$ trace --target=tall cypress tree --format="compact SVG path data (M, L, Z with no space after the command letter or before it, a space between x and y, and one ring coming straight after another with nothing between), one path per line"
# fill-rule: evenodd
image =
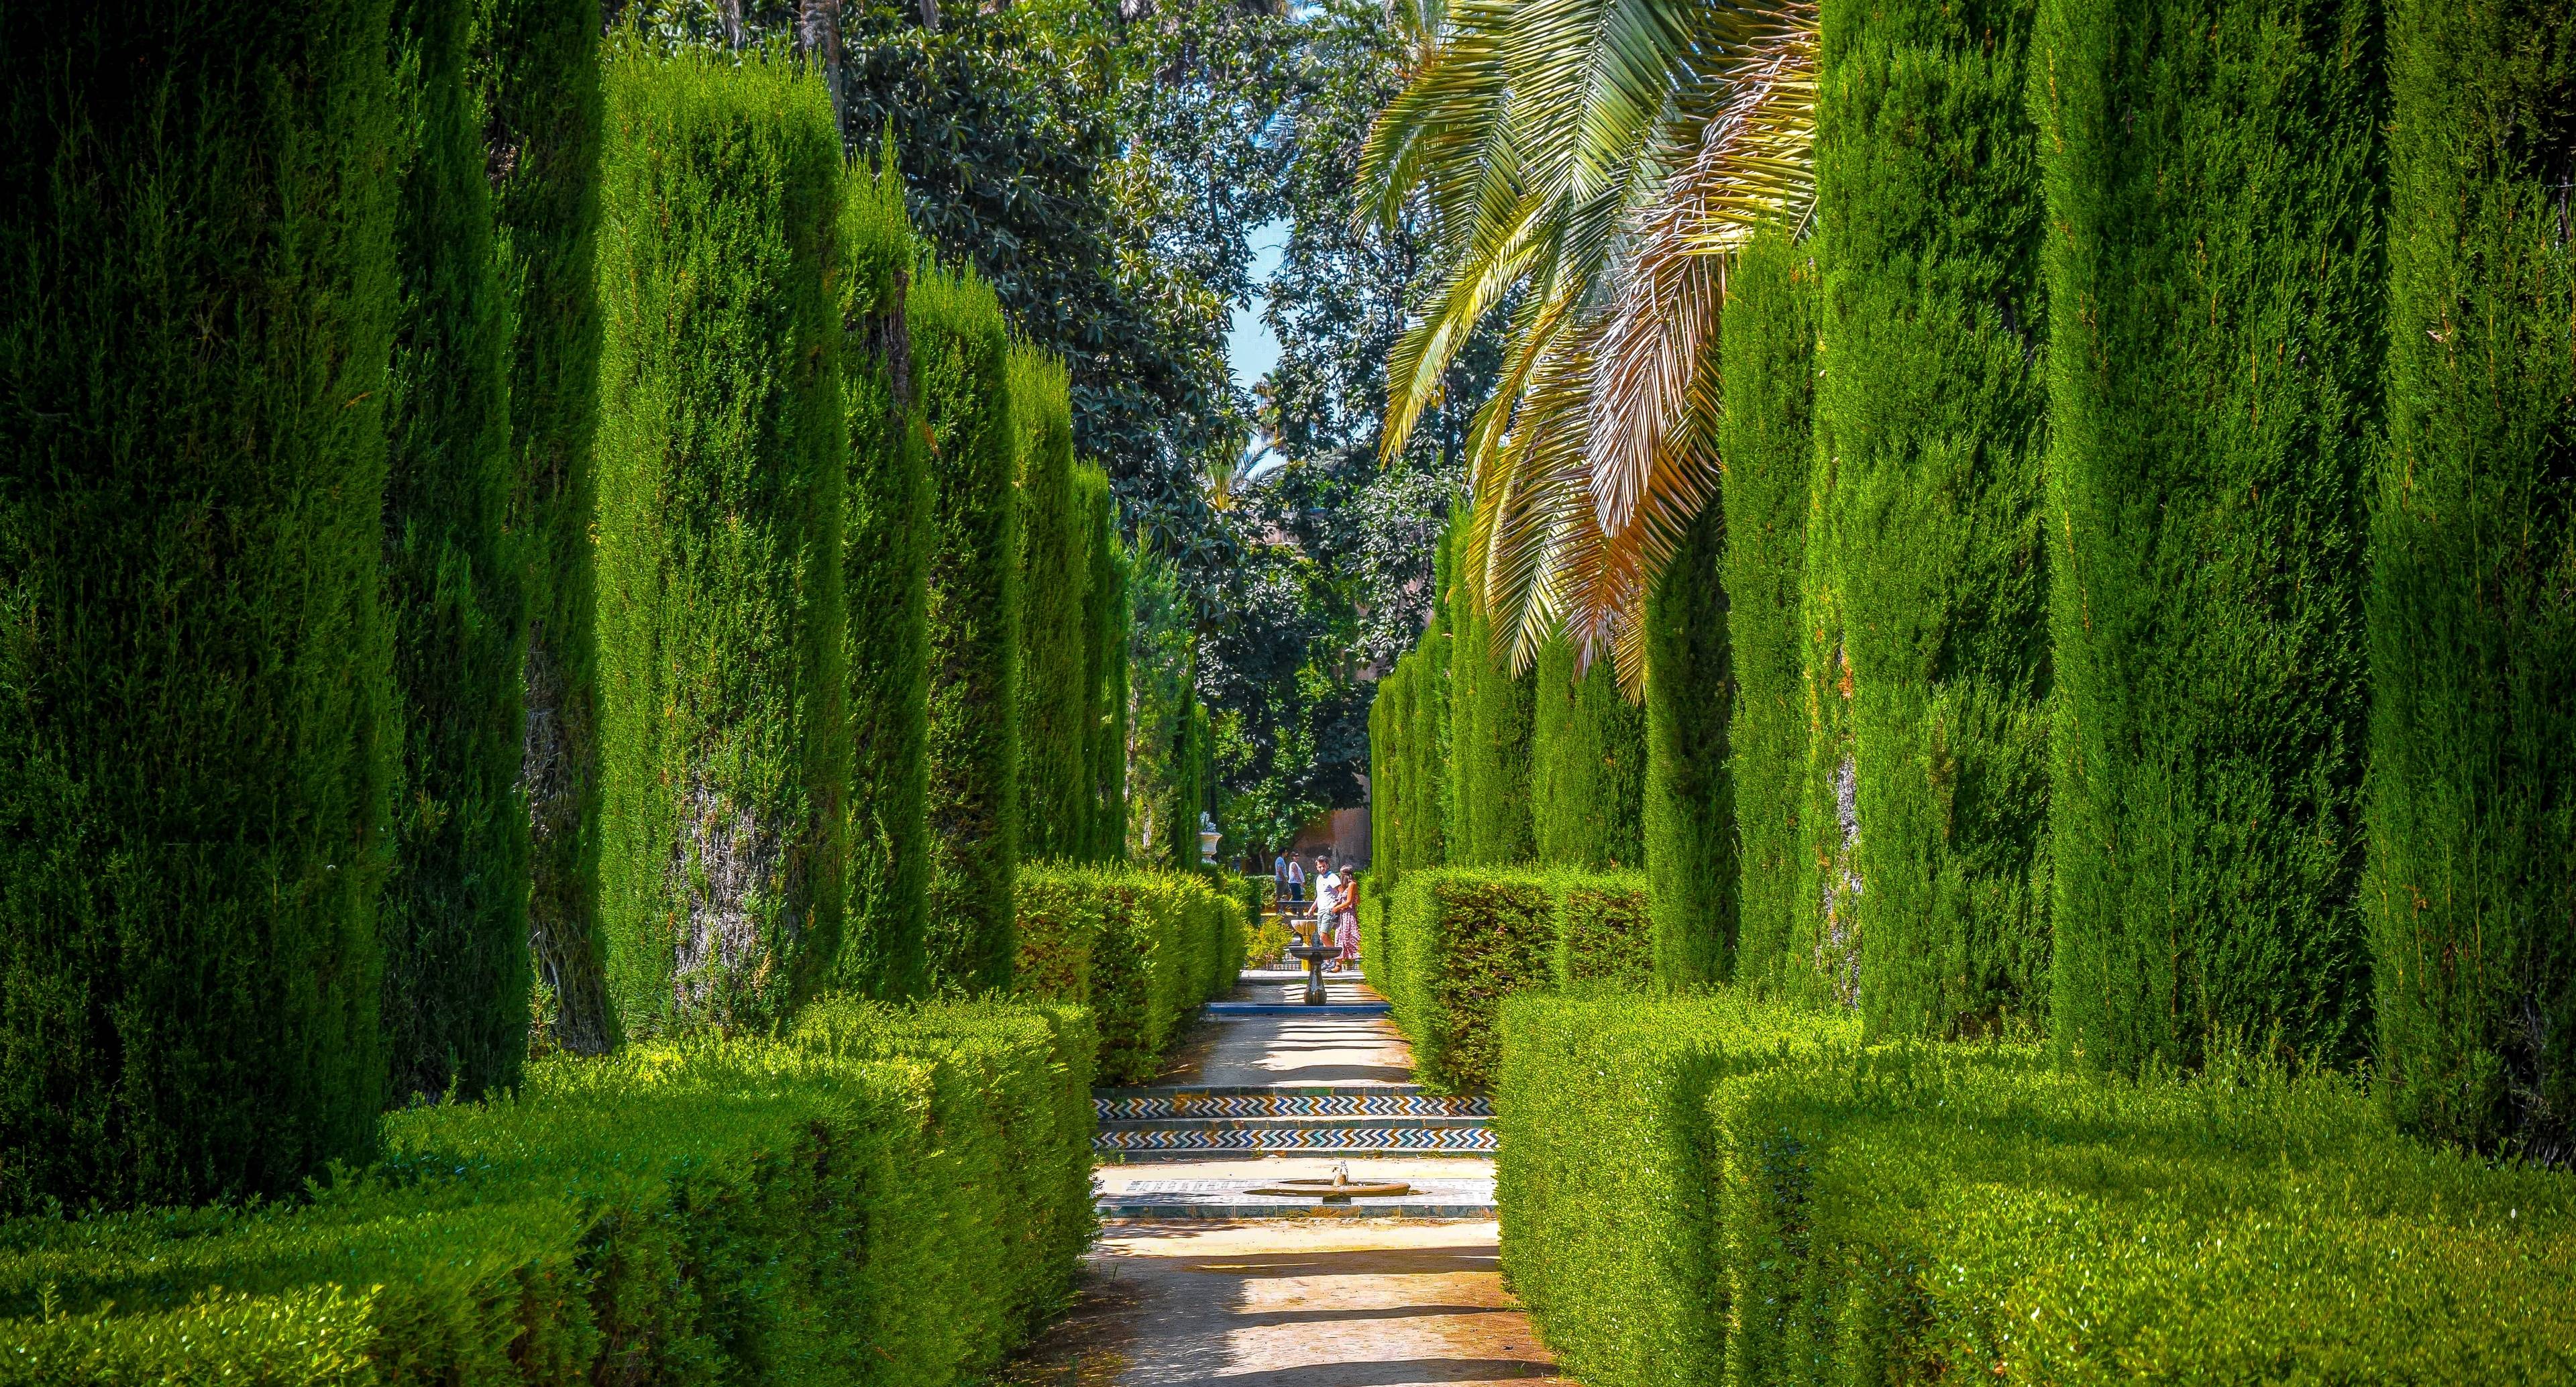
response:
M1085 596L1085 687L1089 700L1085 726L1089 833L1082 857L1103 863L1124 860L1126 834L1125 753L1127 704L1127 665L1132 617L1126 579L1129 565L1119 534L1116 501L1106 473L1096 466L1083 466L1075 473L1083 525L1088 533Z
M864 995L899 998L917 995L927 986L925 953L929 852L926 831L929 646L927 615L931 486L922 416L914 397L906 292L917 254L890 148L874 169L853 165L845 176L842 233L848 270L841 280L842 394L850 444L842 537L851 758L844 937L836 970L841 986Z
M1813 435L1816 276L1809 256L1782 231L1765 231L1743 251L1731 276L1720 347L1724 404L1719 439L1723 477L1726 648L1736 686L1726 738L1740 856L1740 922L1735 977L1758 991L1798 993L1813 979L1818 909L1808 849L1813 823L1807 794L1811 708L1803 600ZM1649 663L1649 695L1665 661L1654 652ZM1657 911L1667 909L1662 868L1657 866Z
M521 779L530 825L528 940L538 973L554 1002L549 1027L556 1043L579 1053L603 1052L618 1038L599 930L599 769L596 575L591 528L596 506L594 447L598 420L601 319L595 262L602 121L598 9L593 0L479 0L473 69L484 107L485 171L492 184L506 280L514 292L509 414L513 465L509 528L518 541L529 617L523 683L525 728Z
M313 0L257 6L31 0L0 7L0 355L0 902L0 1211L64 1203L154 1204L289 1193L326 1162L370 1157L384 1090L376 913L384 874L394 745L389 632L383 608L386 368L397 315L395 129L386 0Z
M389 382L385 568L403 743L395 803L395 863L379 917L384 963L383 1013L392 1100L456 1089L470 1096L517 1083L528 1045L528 821L518 788L524 734L521 697L526 621L523 559L505 523L512 482L508 408L510 315L499 275L479 104L467 78L470 0L399 0L394 23L418 139L402 184L396 235L403 296Z
M1416 837L1412 819L1419 809L1413 771L1416 698L1413 686L1419 671L1420 651L1402 654L1379 684L1371 709L1372 799L1372 856L1382 882L1390 885L1418 863L1413 856Z
M2349 1054L2368 998L2357 886L2365 679L2363 473L2373 449L2385 363L2381 59L2378 0L2046 0L2033 54L2049 221L2053 628L2056 683L2052 1028L2061 1045L2095 1066L2194 1061L2209 1043L2280 1041L2314 1057Z
M1476 603L1462 594L1452 602L1449 763L1451 819L1448 825L1447 861L1458 866L1504 866L1529 862L1535 851L1530 784L1530 743L1534 711L1533 680L1527 675L1516 678L1493 656L1490 621Z
M1609 659L1597 660L1577 679L1573 647L1560 637L1543 644L1531 680L1532 721L1530 786L1534 858L1541 864L1597 870L1641 869L1644 857L1641 821L1645 766L1644 710L1624 697Z
M1085 723L1091 701L1084 684L1088 566L1075 481L1068 380L1063 362L1038 348L1015 345L1010 355L1011 407L1020 449L1021 713L1022 855L1030 859L1077 857L1088 841L1090 802Z
M2482 1147L2565 1153L2576 1129L2576 719L2576 372L2565 343L2576 287L2563 200L2576 133L2576 13L2565 4L2400 2L2390 5L2391 175L2388 445L2374 462L2369 841L2362 900L2373 946L2381 1086L2405 1121L2433 1136Z
M928 977L936 988L973 992L1008 986L1014 959L1013 908L1020 835L1020 722L1019 513L1006 329L993 292L970 272L955 275L931 269L915 280L909 299L914 384L932 447L933 492L928 607L930 660L927 824L930 842Z
M1454 815L1449 771L1452 735L1451 690L1455 560L1452 534L1445 529L1435 547L1433 602L1428 626L1416 647L1418 672L1412 682L1413 710L1406 773L1420 807L1412 820L1406 860L1408 866L1436 867L1448 863Z
M1656 976L1669 984L1688 986L1716 983L1729 975L1738 937L1742 871L1736 821L1736 779L1728 721L1736 703L1725 567L1728 522L1720 500L1712 498L1654 583L1646 609L1645 774L1640 810L1643 854L1652 885L1650 900ZM1740 466L1730 456L1728 477Z
M1815 406L1821 453L1835 473L1814 535L1842 605L1857 803L1861 1007L1873 1033L1945 1035L2042 1002L2046 973L2047 593L2041 523L2045 397L2042 369L2041 208L2035 141L2024 78L2035 0L1838 0L1823 7L1816 163L1824 338L1833 351Z
M693 51L655 60L635 46L611 62L600 276L605 301L598 532L603 755L603 919L612 994L630 1033L690 1024L775 1025L830 975L846 906L843 799L849 788L842 528L848 445L839 374L840 142L822 86L782 59L733 60Z

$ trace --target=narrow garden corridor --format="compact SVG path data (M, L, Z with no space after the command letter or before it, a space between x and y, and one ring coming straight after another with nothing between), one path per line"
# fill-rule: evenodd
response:
M1297 974L1247 969L1229 999L1209 1005L1198 1033L1153 1087L1097 1090L1102 1162L1094 1178L1104 1228L1087 1259L1081 1300L1013 1380L1087 1387L1408 1387L1412 1384L1560 1381L1526 1318L1500 1283L1487 1102L1425 1094L1411 1082L1411 1054L1363 979L1335 980L1325 1008L1297 1006ZM1283 1180L1329 1178L1339 1164L1355 1179L1405 1182L1406 1195L1334 1203L1251 1192Z

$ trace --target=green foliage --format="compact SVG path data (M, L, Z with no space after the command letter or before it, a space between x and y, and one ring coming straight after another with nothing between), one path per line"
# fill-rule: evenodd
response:
M2576 92L2576 16L2563 5L2399 3L2390 7L2391 169L2388 444L2373 463L2369 856L2360 899L2372 940L2378 1031L2377 1068L2402 1119L2441 1139L2559 1153L2576 1141L2576 1070L2564 1038L2576 1033L2576 826L2576 473L2567 421L2576 368L2560 345L2576 279L2554 209L2565 174L2554 141Z
M1007 337L997 301L978 277L926 268L912 283L908 299L913 381L932 452L931 548L927 604L930 656L928 703L928 979L937 988L972 992L1007 985L1012 962L1011 915L1020 837L1020 634L1018 564L1017 444L1010 409Z
M1651 909L1649 878L1641 872L1607 874L1553 873L1548 883L1555 902L1553 976L1559 986L1604 985L1634 991L1645 991L1658 979L1658 943Z
M1815 715L1806 663L1808 637L1802 609L1813 436L1817 285L1812 263L1784 234L1770 231L1753 239L1731 275L1721 348L1724 407L1718 446L1725 459L1723 593L1727 656L1735 690L1724 746L1733 789L1740 858L1740 920L1734 976L1756 992L1801 991L1813 974L1811 951L1817 918L1810 861L1809 730ZM1664 660L1666 598L1650 611L1650 712ZM1651 858L1659 913L1674 903L1663 866ZM1694 548L1686 545L1669 572L1697 572Z
M842 933L844 805L849 776L841 582L846 433L839 381L840 155L824 91L782 59L730 64L693 51L655 60L630 47L608 66L609 129L600 253L605 310L598 541L603 766L603 915L611 990L630 1034L684 1024L769 1025L787 1018L833 964Z
M1086 682L1088 521L1076 484L1067 378L1062 361L1029 346L1014 346L1008 359L1011 409L1019 440L1021 643L1022 855L1031 859L1078 857L1089 842L1091 800L1087 726L1093 699Z
M1498 1057L1497 1010L1503 996L1522 989L1546 987L1554 978L1556 903L1547 879L1536 874L1440 869L1408 873L1379 914L1380 939L1366 940L1372 979L1383 977L1395 1020L1412 1041L1417 1075L1423 1084L1440 1091L1472 1092L1486 1090L1495 1076Z
M2576 1369L2576 1182L2533 1169L2492 1170L2396 1136L2358 1091L2338 1081L2291 1082L2257 1071L2190 1082L2109 1083L2051 1071L2025 1050L1902 1049L1837 1054L1722 1086L1712 1098L1728 1291L1739 1326L1727 1352L1732 1381L1923 1380L1970 1372L2011 1381L2550 1381Z
M1535 851L1531 788L1530 748L1535 704L1533 677L1513 678L1491 654L1491 625L1478 607L1462 597L1450 605L1454 626L1450 639L1447 861L1455 866L1498 867L1529 863Z
M2317 1059L2350 1054L2366 1002L2358 824L2365 711L2363 470L2377 445L2387 283L2382 230L2384 96L2377 0L2166 0L2122 6L2048 0L2032 48L2048 214L2053 633L2058 727L2053 770L2052 1030L2062 1048L2099 1067L2194 1059L2213 1036L2280 1042Z
M391 1101L457 1090L471 1095L516 1084L528 1048L530 823L519 790L525 734L522 697L527 623L524 557L506 522L512 486L509 413L510 305L500 275L479 105L467 78L472 0L400 0L393 21L412 136L395 225L402 300L387 382L384 576L402 740L393 825L394 865L377 916L384 971L382 1014Z
M1798 1052L1858 1041L1853 1019L1755 1006L1733 993L1677 999L1620 998L1613 1002L1552 995L1515 995L1501 1009L1502 1060L1495 1098L1498 1153L1495 1166L1505 1274L1567 1371L1599 1387L1723 1382L1729 1313L1726 1235L1716 1209L1726 1178L1712 1149L1711 1092Z
M2402 1138L2348 1082L2239 1069L2195 1081L2108 1082L2056 1071L2029 1048L1899 1045L1862 1050L1857 1019L1719 996L1663 1001L1520 996L1505 1005L1497 1174L1507 1274L1568 1369L1597 1384L1931 1381L1972 1373L2018 1383L2128 1380L2406 1382L2556 1380L2576 1361L2576 1183L2560 1172L2484 1167Z
M1245 956L1250 923L1240 902L1201 873L1035 865L1022 875L1018 989L1024 993L1088 1004L1099 1034L1099 1072L1104 1083L1148 1083L1160 1072L1165 1053L1202 1003L1229 990Z
M891 157L845 171L841 235L848 270L840 277L842 398L850 446L843 524L843 573L851 746L844 939L836 969L841 987L864 996L903 998L925 991L929 845L926 826L929 648L927 618L931 485L924 420L915 398L906 296L917 256Z
M397 132L385 0L219 10L154 0L113 8L38 0L0 6L0 187L0 410L0 916L0 1213L59 1200L119 1205L286 1193L329 1160L361 1160L374 1148L384 1080L376 925L398 744L383 599L386 367L401 291L394 256ZM270 1333L219 1307L202 1314L207 1328L288 1353Z
M2045 430L2038 154L2024 77L2035 0L1900 1L1824 12L1815 158L1824 337L1833 350L1816 398L1817 451L1834 473L1812 542L1821 553L1842 608L1857 796L1861 1008L1876 1035L1951 1035L2041 1003L2047 975L2048 588L2041 511Z
M1653 584L1645 611L1647 681L1643 696L1645 773L1640 810L1643 863L1651 878L1651 963L1656 974L1684 987L1716 983L1732 973L1744 885L1737 826L1737 772L1728 723L1738 697L1731 646L1727 527L1723 498L1704 509ZM1758 806L1767 821L1776 822L1786 805L1771 800ZM1729 457L1729 485L1744 465Z
M813 1009L790 1041L635 1047L613 1059L537 1061L516 1100L415 1109L388 1119L389 1162L377 1172L340 1180L308 1203L218 1207L6 1225L0 1241L0 1378L16 1383L173 1380L489 1384L630 1380L666 1383L952 1383L980 1378L1065 1297L1090 1233L1091 1033L1080 1010L947 1005L908 1012L837 1001Z
M1595 661L1579 680L1574 675L1574 652L1568 642L1555 638L1540 648L1531 688L1530 800L1536 861L1546 865L1600 870L1637 869L1644 865L1642 802L1646 755L1644 710L1624 697L1609 659Z
M1133 618L1129 643L1130 721L1127 731L1128 861L1139 868L1182 869L1196 863L1196 809L1188 806L1187 726L1195 708L1193 635L1175 571L1168 560L1148 550L1137 553L1130 583Z
M579 1053L600 1053L617 1040L617 1019L607 997L599 921L599 762L596 577L591 525L596 505L594 449L598 418L601 311L595 263L603 105L598 8L589 0L479 0L473 59L505 281L515 295L508 402L513 466L509 526L519 543L528 612L523 779L530 825L528 942L554 1013L545 1020L555 1043Z
M1083 465L1074 472L1081 522L1087 535L1085 600L1084 685L1088 700L1084 726L1088 833L1078 857L1095 862L1120 862L1126 854L1126 750L1129 649L1133 617L1126 580L1133 562L1119 536L1116 500L1104 471Z

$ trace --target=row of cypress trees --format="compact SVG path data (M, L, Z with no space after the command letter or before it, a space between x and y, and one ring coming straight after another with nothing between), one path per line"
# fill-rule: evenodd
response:
M168 1203L285 1192L327 1161L367 1159L387 1103L511 1086L528 1054L532 970L556 1041L584 1052L678 1026L768 1027L825 987L893 997L1008 983L1021 780L1040 777L1071 825L1051 854L1115 856L1122 829L1127 560L1104 477L1073 465L1062 369L1012 345L988 288L920 263L894 175L847 167L826 92L783 57L602 51L589 0L313 0L230 12L152 1L115 12L47 1L0 11L0 89L13 135L0 167L0 359L0 913L0 1205ZM1043 771L1022 765L1024 719L1069 744ZM1023 584L1043 584L1057 604L1024 630ZM1022 684L1023 644L1043 648L1048 685Z
M2203 1062L2216 1048L2269 1047L2336 1064L2368 1059L2395 1108L2437 1137L2552 1154L2576 1132L2576 526L2575 369L2563 340L2576 293L2564 208L2576 98L2576 12L2489 0L2010 0L1828 4L1823 7L1813 231L1767 233L1737 258L1723 334L1722 512L1664 576L1649 629L1650 783L1692 711L1725 710L1695 740L1721 747L1739 869L1730 966L1747 985L1852 1005L1877 1035L1957 1035L2043 1025L2070 1061L2114 1071ZM1704 911L1685 825L1650 802L1645 848L1662 911ZM1724 638L1694 650L1682 606L1721 610ZM1454 709L1484 670L1452 651ZM1723 665L1726 690L1663 697ZM1398 776L1394 815L1420 813L1421 790Z
M2576 12L2480 0L1989 0L1825 3L1813 230L1767 233L1735 259L1722 342L1724 494L1649 606L1649 861L1660 916L1699 916L1749 986L1852 1005L1875 1034L1954 1035L2044 1026L2073 1063L2112 1071L2200 1063L2219 1047L2269 1047L2333 1064L2369 1059L2393 1108L2447 1141L2563 1156L2576 1132L2576 470L2567 321L2576 299L2564 194L2576 109ZM1700 847L1663 784L1694 748L1717 759L1726 847ZM1427 812L1427 789L1393 769L1420 728L1383 712L1390 819ZM1454 615L1450 716L1470 727L1490 665L1457 652L1482 629ZM1702 866L1732 852L1739 899L1710 907ZM1453 793L1476 795L1476 743Z

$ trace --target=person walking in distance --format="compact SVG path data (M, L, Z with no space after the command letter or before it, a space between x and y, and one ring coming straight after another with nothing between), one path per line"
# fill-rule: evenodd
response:
M1290 907L1303 900L1304 874L1296 857L1292 851L1280 853L1274 861L1275 899L1283 919L1291 913Z

